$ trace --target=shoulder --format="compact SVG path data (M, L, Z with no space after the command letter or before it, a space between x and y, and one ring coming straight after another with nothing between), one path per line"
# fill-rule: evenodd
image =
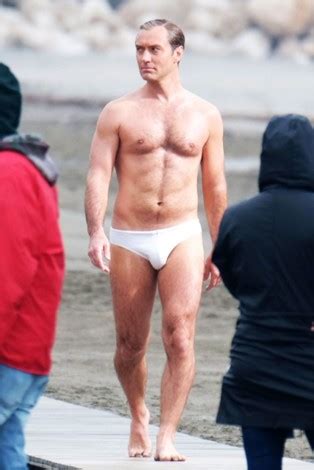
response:
M196 106L199 111L201 112L210 119L213 120L221 120L221 114L219 110L215 105L195 94L186 90L187 98L191 101L191 105Z
M123 108L122 108L120 99L116 99L118 100L113 100L107 103L102 110L99 116L98 123L102 123L108 119L108 118L113 119L117 119Z
M121 97L111 101L106 104L102 110L99 116L98 121L98 127L119 125L122 122L126 115L128 115L134 106L136 102L136 92Z
M189 93L190 95L191 104L198 112L202 114L203 118L206 120L209 131L209 136L216 136L221 138L223 134L223 123L221 114L219 110L215 105L196 95L192 93Z
M115 113L117 113L126 108L134 106L138 101L141 97L141 95L140 90L137 90L110 101L104 107L102 112Z
M217 107L211 103L208 102L204 100L204 111L206 114L208 121L210 131L210 135L214 135L215 134L221 136L223 133L223 123L221 114Z

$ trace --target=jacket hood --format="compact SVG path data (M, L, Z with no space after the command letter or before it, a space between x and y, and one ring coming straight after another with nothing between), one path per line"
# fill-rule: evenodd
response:
M22 98L19 83L17 79L6 65L0 62L0 139L8 135L16 133L19 125L21 112Z
M314 191L314 130L309 120L304 116L292 114L281 116L276 116L271 119L267 126L263 136L262 144L261 161L259 177L259 190L262 191L270 186L285 187L310 190Z
M2 151L14 151L19 153L25 157L35 166L50 185L54 185L56 183L58 176L58 170L54 162L48 153L49 147L47 143L43 141L40 137L33 135L26 134L26 135L13 134L2 139L0 137L0 156Z

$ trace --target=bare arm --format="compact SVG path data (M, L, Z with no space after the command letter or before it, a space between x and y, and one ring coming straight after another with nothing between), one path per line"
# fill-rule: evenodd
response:
M90 238L89 252L88 253L91 260L94 265L104 271L109 273L109 268L104 264L103 255L110 260L110 247L109 242L103 230L103 225L108 199L108 191L111 178L119 145L119 135L118 137L119 123L117 113L114 105L108 104L104 109L100 115L92 142L90 154L90 164L87 176L87 181L85 197L85 211L87 223L87 227Z
M215 244L218 234L219 226L227 204L227 192L224 168L223 131L223 123L219 112L215 110L211 112L210 127L210 135L204 147L202 161L201 165L202 169L202 185L205 209L213 245ZM206 259L204 277L206 280L211 273L211 281L208 288L214 287L218 284L220 276L218 270L211 262L211 256Z
M218 111L215 110L211 115L210 135L204 147L201 165L202 171L202 183L204 202L207 219L212 240L214 245L217 238L220 222L227 204L227 196L226 183L224 171L223 129L222 119Z

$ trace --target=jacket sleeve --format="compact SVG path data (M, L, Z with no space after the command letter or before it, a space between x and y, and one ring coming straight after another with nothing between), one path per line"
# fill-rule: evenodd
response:
M221 222L217 239L213 252L212 259L215 265L219 268L224 284L232 295L237 299L237 276L234 268L235 260L235 253L234 248L236 244L236 232L233 214L231 213L230 209L227 209Z
M37 269L40 252L40 244L43 233L43 223L41 215L39 193L34 180L27 172L25 168L16 167L13 171L0 175L0 214L1 220L0 239L0 345L2 344L17 319L19 312L19 306L30 287Z

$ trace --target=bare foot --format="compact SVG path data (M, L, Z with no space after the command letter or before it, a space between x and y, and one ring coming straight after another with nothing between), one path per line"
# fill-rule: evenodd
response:
M186 457L178 453L175 448L173 443L173 439L170 437L162 437L158 436L157 438L157 442L156 451L154 459L156 461L185 461Z
M151 457L151 441L149 437L148 429L150 416L149 412L146 408L145 415L140 419L132 419L131 424L129 443L128 449L129 457Z

